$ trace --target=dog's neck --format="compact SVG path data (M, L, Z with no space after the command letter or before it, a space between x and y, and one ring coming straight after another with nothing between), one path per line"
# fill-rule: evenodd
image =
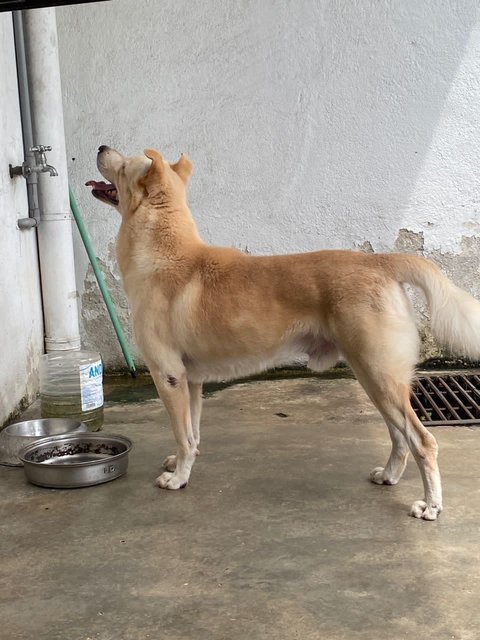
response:
M182 203L173 205L166 203L153 204L149 202L148 206L141 204L133 213L129 213L123 217L117 240L117 256L120 269L124 278L127 273L140 272L146 275L163 271L169 271L176 265L187 262L192 258L198 248L204 244L201 238L188 206Z

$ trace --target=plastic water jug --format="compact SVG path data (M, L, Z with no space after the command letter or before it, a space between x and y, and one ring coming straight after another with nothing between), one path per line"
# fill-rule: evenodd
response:
M66 352L55 352L44 355L42 359L40 371L40 387L41 413L43 418L57 417L77 419L85 423L90 431L98 431L103 426L103 367L100 355L94 352L80 351L70 351Z

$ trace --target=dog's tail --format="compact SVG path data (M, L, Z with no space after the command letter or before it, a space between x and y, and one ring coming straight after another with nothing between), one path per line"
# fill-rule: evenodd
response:
M442 273L438 267L428 260L420 257L401 254L391 254L386 256L388 265L394 278L401 283L408 283L423 290L430 310L432 334L454 353L461 354L473 359L480 359L480 303L469 294L456 286Z

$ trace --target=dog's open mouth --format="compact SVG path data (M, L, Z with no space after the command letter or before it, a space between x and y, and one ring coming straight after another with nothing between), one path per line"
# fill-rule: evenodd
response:
M92 180L85 182L86 186L92 186L92 195L98 199L104 202L117 206L119 203L118 197L118 193L115 185L111 183L106 183L103 181L99 182Z

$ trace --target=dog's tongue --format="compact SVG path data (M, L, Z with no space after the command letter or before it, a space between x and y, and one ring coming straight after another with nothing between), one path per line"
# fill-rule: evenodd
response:
M95 190L103 191L107 191L115 189L115 185L102 181L98 182L93 180L91 180L87 182L86 181L85 186L91 186Z

